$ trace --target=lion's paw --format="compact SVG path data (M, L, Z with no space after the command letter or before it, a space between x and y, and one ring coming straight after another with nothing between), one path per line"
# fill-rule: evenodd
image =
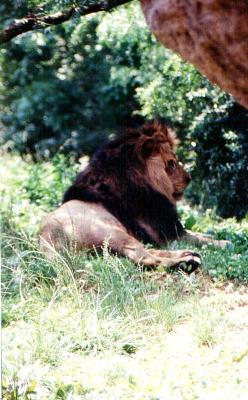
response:
M179 262L174 266L177 267L184 271L184 272L191 273L201 266L201 258L199 254L194 252L189 252L185 252L184 256L180 258Z
M223 248L223 249L229 246L232 246L232 242L231 242L227 240L215 240L213 244L217 247Z

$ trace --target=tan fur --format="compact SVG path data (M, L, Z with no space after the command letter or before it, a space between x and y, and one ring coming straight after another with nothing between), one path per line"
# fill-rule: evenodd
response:
M149 160L148 160L146 168L147 168L147 175L148 179L151 184L152 187L159 192L166 195L169 200L174 204L176 204L176 202L174 198L173 197L174 188L173 183L168 176L164 168L164 163L163 158L159 155L155 157L154 157Z

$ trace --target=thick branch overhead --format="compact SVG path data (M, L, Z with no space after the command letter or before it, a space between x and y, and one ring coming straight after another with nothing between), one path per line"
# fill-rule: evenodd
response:
M130 2L132 0L92 0L83 3L77 7L72 7L64 11L53 14L47 15L35 14L31 14L24 18L17 20L11 25L0 32L0 44L8 42L17 36L23 33L39 29L43 29L49 26L57 25L70 20L73 16L78 15L85 15L101 11L109 11L114 8L123 4Z

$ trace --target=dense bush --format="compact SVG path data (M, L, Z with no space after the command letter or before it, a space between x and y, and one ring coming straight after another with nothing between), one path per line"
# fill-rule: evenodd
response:
M179 155L188 165L194 178L194 184L188 192L188 199L207 207L214 207L223 216L235 215L241 217L247 212L248 192L246 175L248 167L247 154L247 112L235 103L231 97L223 93L195 70L193 66L187 64L156 42L148 30L137 4L133 3L108 14L98 14L72 21L56 28L48 29L44 32L27 34L17 38L3 48L0 54L1 61L0 92L3 107L0 113L2 125L2 144L9 150L15 149L22 153L31 153L34 158L49 157L59 151L68 152L80 155L84 153L91 154L105 138L120 128L156 116L163 117L168 124L175 127L181 140ZM51 8L53 2L46 2Z
M24 181L20 183L20 189L23 193L30 201L30 202L39 206L46 211L51 210L58 206L61 203L64 193L76 175L79 168L79 164L75 164L67 157L62 154L59 154L54 157L50 163L47 162L31 164L27 165L27 177Z
M104 92L104 84L108 82L109 69L106 51L95 51L96 41L96 30L97 20L92 17L88 23L85 19L74 31L72 26L63 28L59 27L56 32L39 33L19 39L13 44L5 49L2 75L5 83L4 100L5 108L2 117L2 121L7 128L3 139L8 148L14 148L22 153L26 152L35 155L49 156L59 150L70 151L91 153L100 139L104 141L104 135L107 127L113 127L116 116L110 106Z
M210 114L205 118L203 122L199 123L192 133L192 137L196 143L195 151L197 155L193 172L193 185L188 197L194 198L198 203L200 202L207 208L215 206L218 213L224 217L228 217L235 215L240 218L244 216L248 210L248 112L238 105L231 101L223 113L218 112Z

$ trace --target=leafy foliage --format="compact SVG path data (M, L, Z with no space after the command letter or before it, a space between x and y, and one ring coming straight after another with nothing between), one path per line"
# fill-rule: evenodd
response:
M53 158L51 163L39 163L28 165L27 168L28 177L20 186L21 189L31 202L46 210L51 210L58 206L61 202L61 200L66 189L74 178L79 167L75 162L73 166L70 159L62 154L58 154Z
M235 215L240 218L246 215L248 209L248 182L247 178L248 174L248 112L240 106L232 102L226 104L223 112L217 111L209 115L193 130L192 137L196 141L195 151L197 154L193 176L193 185L191 191L194 197L198 195L197 201L202 203L206 207L215 207L217 212L224 217L228 217Z

